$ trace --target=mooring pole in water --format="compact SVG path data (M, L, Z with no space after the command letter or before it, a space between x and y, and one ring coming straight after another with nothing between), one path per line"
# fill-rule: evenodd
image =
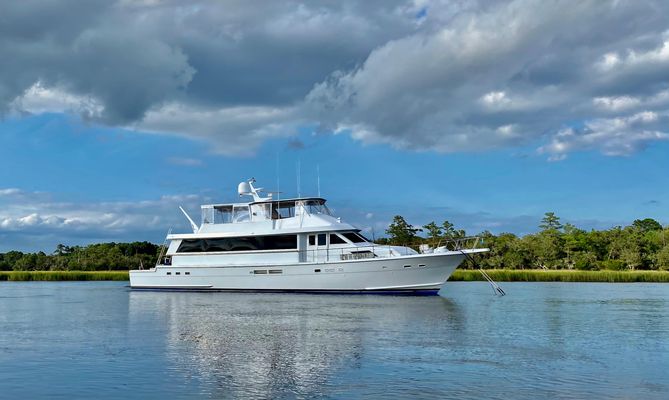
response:
M468 260L472 262L482 275L488 282L492 287L495 295L503 296L506 294L502 288L497 284L494 281L476 262L471 256L462 250L460 251Z

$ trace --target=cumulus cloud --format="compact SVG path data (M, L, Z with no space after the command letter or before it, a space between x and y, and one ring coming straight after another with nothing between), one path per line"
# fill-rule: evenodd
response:
M663 1L582 1L569 5L533 0L503 2L475 1L358 1L268 2L168 1L65 1L46 4L35 1L11 2L4 7L0 51L3 57L3 73L0 79L0 111L76 113L91 121L147 132L184 136L213 143L213 150L227 155L249 155L268 139L295 135L304 126L317 126L319 131L346 133L363 142L388 143L396 148L445 152L474 151L522 145L536 146L556 160L574 149L592 149L611 155L629 154L662 139L668 130L659 126L649 132L627 131L635 139L626 151L608 150L621 147L619 135L588 136L598 144L565 146L565 151L553 153L546 149L576 121L597 125L598 121L624 119L644 111L661 114L669 110L669 4Z
M433 149L446 152L475 150L533 142L549 132L558 131L569 121L593 118L612 111L625 111L643 103L632 96L666 88L669 83L669 61L666 57L665 31L669 24L653 17L650 4L629 3L582 2L570 8L560 4L530 1L514 1L476 12L459 15L446 26L436 26L390 42L372 52L361 66L349 72L333 74L330 79L316 86L308 98L322 112L320 120L330 120L333 126L347 126L359 140L380 141L404 148ZM627 94L620 93L624 85L618 80L641 74L641 69L649 78L645 80L635 79L638 85L627 88ZM602 141L596 148L619 148L621 143L612 134L595 138ZM635 143L648 143L663 135L637 134ZM620 23L628 16L632 20L648 22L642 28ZM628 52L625 57L614 55L610 48L619 48ZM616 155L628 152L610 150L605 154ZM508 135L511 125L519 135ZM635 46L649 48L644 51L634 51ZM627 146L630 151L644 146Z
M654 112L646 111L629 116L607 119L597 119L586 122L582 129L566 128L556 133L548 144L537 149L541 153L548 154L551 161L560 161L566 158L567 153L595 149L600 150L604 155L619 156L628 156L642 149L654 141L669 141L669 133L663 132L669 124L669 112L659 114Z
M12 196L20 194L22 192L20 189L14 188L9 188L5 189L0 189L0 196Z
M133 202L128 201L110 202L73 202L54 200L51 194L40 192L29 192L16 189L0 189L0 237L4 238L0 244L0 251L22 248L29 242L34 249L45 249L52 248L59 243L80 244L104 240L109 241L152 240L157 242L162 240L167 229L171 227L188 231L187 225L178 209L180 205L191 211L197 210L200 204L208 199L199 195L166 195L156 199ZM16 201L17 196L21 196L20 201Z

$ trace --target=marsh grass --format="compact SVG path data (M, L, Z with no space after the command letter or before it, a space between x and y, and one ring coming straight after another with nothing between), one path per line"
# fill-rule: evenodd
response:
M0 271L0 281L127 281L129 276L127 271Z
M589 271L567 270L498 270L486 270L493 280L511 282L515 281L524 282L615 282L619 283L632 282L662 282L669 283L669 271ZM478 270L467 270L457 269L449 280L454 281L480 281L484 280L481 274Z

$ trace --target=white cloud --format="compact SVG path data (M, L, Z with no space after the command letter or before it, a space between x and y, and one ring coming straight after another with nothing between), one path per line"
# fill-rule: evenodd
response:
M11 196L20 194L23 192L19 189L15 188L8 188L4 189L0 189L0 196Z
M635 67L644 64L659 64L663 65L669 62L669 38L661 43L661 45L647 51L637 51L633 49L629 49L626 55L621 57L616 53L608 53L604 55L598 64L599 69L608 72L616 69L629 68Z
M188 5L176 1L106 2L68 0L47 5L9 4L2 10L8 23L0 47L3 58L3 74L0 78L0 110L76 113L98 123L131 128L143 132L177 135L211 143L212 150L227 155L251 155L268 140L296 135L302 126L319 126L319 132L345 132L363 143L387 143L397 148L445 152L476 151L532 144L570 124L619 118L641 111L660 113L669 110L669 3L658 0L639 2L578 2L570 5L534 0L515 0L507 2L395 0L379 3L352 0L300 2L223 2L200 0ZM619 140L606 134L601 141L614 140L609 147L619 147ZM655 127L654 132L663 135L667 127ZM647 145L654 140L638 139Z
M11 235L17 243L39 245L44 249L52 248L58 243L78 244L100 241L119 241L142 240L161 241L168 228L173 227L187 231L187 225L177 207L181 205L190 210L196 210L202 202L209 200L199 195L166 195L154 200L107 202L80 202L76 203L50 200L54 195L38 192L30 192L20 191L22 197L18 199L6 197L0 199L0 235ZM11 243L2 243L1 247L11 246ZM27 241L26 237L34 238Z
M512 104L510 97L509 99L504 91L498 91L496 92L490 92L481 97L481 102L485 105L491 107L500 107Z
M58 87L45 87L43 83L38 81L25 91L22 95L18 97L11 103L10 108L14 111L18 111L27 112L35 114L50 113L71 113L83 115L88 118L99 117L105 109L100 102L89 96L83 96L70 93Z
M583 129L565 128L555 134L549 143L537 149L540 154L549 154L549 161L560 161L566 158L567 154L575 151L598 150L608 156L628 156L657 141L669 141L669 134L659 130L659 127L664 126L669 122L669 113L659 114L654 112L646 111L624 117L596 119L586 122Z
M295 109L291 107L272 107L244 106L209 109L192 107L176 103L171 103L154 110L150 110L142 121L131 128L139 131L178 135L212 142L216 151L225 155L244 156L252 155L259 145L268 139L276 137L287 137L295 134L299 121L295 119Z
M601 71L594 73L586 60L600 58L599 48L638 46L629 40L629 33L609 36L606 42L597 42L591 37L592 31L605 30L619 18L645 15L649 10L628 4L580 3L572 8L532 1L513 1L479 9L475 12L457 15L445 26L439 26L391 41L371 52L363 64L348 72L338 72L315 87L306 99L319 113L317 118L328 126L349 128L353 137L362 141L388 143L398 148L427 149L444 152L481 150L530 143L570 121L579 120L595 120L601 116L633 109L643 103L634 92L656 84L658 80L648 80L628 89L629 94L589 96L593 93L606 93L611 90L620 91L621 79L615 73L604 78ZM660 74L665 62L665 41L658 48L632 53L636 65L654 61L653 70ZM617 53L609 51L601 63L610 69L620 63L627 64L632 56L621 58ZM588 29L565 29L566 26L588 26ZM644 135L635 142L651 143ZM666 22L655 26L664 31L668 27ZM606 147L615 148L621 144L617 141ZM644 147L631 145L630 150ZM607 151L611 156L620 152ZM610 136L601 136L605 142ZM642 36L649 38L647 30Z
M634 107L642 103L638 98L627 96L618 96L616 97L597 97L593 99L594 105L602 109L610 111L620 111L627 110Z

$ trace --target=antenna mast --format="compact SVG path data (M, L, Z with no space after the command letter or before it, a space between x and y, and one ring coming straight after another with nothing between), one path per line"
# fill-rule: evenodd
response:
M320 167L318 163L317 168L317 185L318 195L319 199L321 197L320 182Z
M276 171L277 189L277 195L279 201L280 199L280 179L279 172L280 168L279 157L279 152L277 152L276 157Z
M301 198L300 180L301 172L301 163L300 159L298 159L297 166L297 174L296 178L297 182L297 188L298 198Z

